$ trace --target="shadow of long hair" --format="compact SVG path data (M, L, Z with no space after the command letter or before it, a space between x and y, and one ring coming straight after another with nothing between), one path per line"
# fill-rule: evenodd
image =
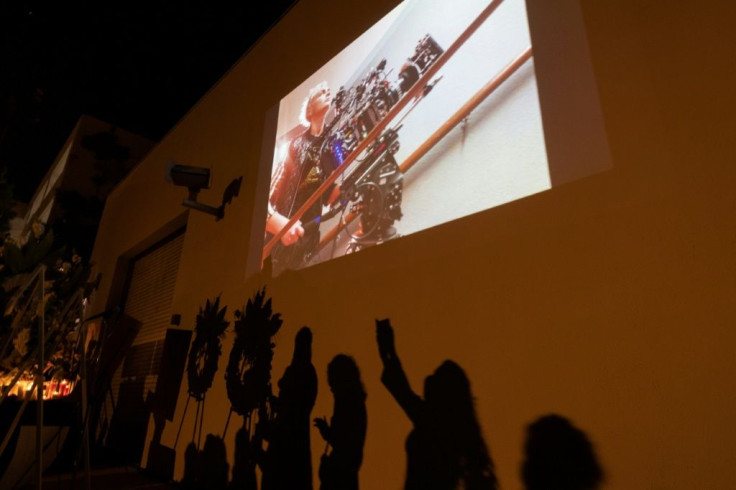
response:
M388 319L376 321L376 330L379 353L383 363L382 382L413 423L413 429L406 440L407 464L405 490L454 490L462 483L465 490L494 490L498 487L493 464L479 425L468 378L463 369L453 361L445 361L424 381L424 398L420 397L412 390L395 348L393 328Z
M521 472L526 490L593 490L598 488L604 479L603 471L597 460L593 446L584 432L577 428L566 418L554 413L540 418L529 425L526 432L525 457Z
M268 449L263 467L262 490L312 490L312 475L310 433L310 419L317 393L317 373L311 361L312 343L312 333L308 327L303 327L296 335L292 360L278 383L279 389L278 398L273 398L271 402L274 417L268 428Z
M425 379L424 395L427 411L428 430L444 457L450 477L454 480L463 480L466 489L494 489L497 484L492 462L479 425L470 386L470 382L462 368L454 361L446 360L429 376Z
M316 419L315 424L319 429L322 436L331 448L331 452L326 451L321 460L319 474L322 490L358 490L358 474L363 458L363 450L367 426L366 395L360 376L359 368L352 357L340 353L328 364L328 383L334 396L334 409L329 425L325 419Z

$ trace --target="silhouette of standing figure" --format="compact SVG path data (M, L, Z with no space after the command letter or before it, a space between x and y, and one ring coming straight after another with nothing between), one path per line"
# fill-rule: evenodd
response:
M310 437L310 417L317 393L317 374L311 362L312 333L308 327L303 327L296 335L294 353L291 363L286 369L283 376L278 383L279 389L278 399L271 399L275 417L271 423L267 437L269 445L265 460L262 486L262 490L312 490L312 475Z
M225 443L220 437L213 434L208 434L202 451L200 455L200 469L201 473L200 484L201 488L209 490L226 490L228 486L228 482L229 466L227 460L227 453Z
M603 481L603 472L597 460L591 443L584 432L573 426L566 418L551 413L538 419L528 426L525 447L525 458L521 472L526 490L596 490Z
M452 361L445 361L424 381L424 399L413 392L399 360L394 344L394 334L390 322L386 319L375 322L379 352L383 365L382 382L405 412L413 424L413 429L406 440L407 466L405 490L455 490L462 481L464 490L495 490L497 483L492 462L480 430L473 404L469 381L461 367Z
M362 462L367 422L367 415L365 403L366 395L360 376L358 366L352 358L346 355L339 354L328 364L328 383L334 396L334 406L332 418L328 425L326 418L315 418L314 423L324 439L332 449L330 453L326 453L322 456L319 472L321 483L320 490L355 490L359 489L358 474Z

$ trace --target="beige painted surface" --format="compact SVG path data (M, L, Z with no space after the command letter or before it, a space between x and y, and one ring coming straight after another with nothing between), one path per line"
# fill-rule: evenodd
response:
M304 324L314 329L314 364L320 376L320 392L312 416L331 415L332 399L325 382L326 364L340 351L356 357L368 395L368 431L360 487L367 489L397 489L402 487L405 461L404 442L411 425L379 381L380 371L372 319L390 316L396 328L397 347L415 390L445 357L456 360L469 374L477 408L503 489L517 489L524 426L539 415L554 411L569 417L593 439L612 489L736 488L734 456L736 396L732 386L736 375L736 234L734 224L736 170L730 141L734 132L733 8L721 2L703 3L582 0L582 8L613 166L611 170L357 254L283 276L269 283L269 293L285 321L278 338L273 374L276 381L291 358L294 333ZM213 168L213 190L201 192L200 200L214 205L230 180L243 174L244 187L221 223L200 213L190 212L173 308L192 329L198 306L219 293L231 316L263 281L246 281L244 270L265 111L391 8L392 1L338 3L302 0L178 125L109 198L93 258L104 278L89 311L94 315L115 300L109 296L118 259L153 243L182 214L185 191L163 181L166 160ZM221 433L228 406L222 375L233 336L228 333L213 390L208 394L204 433ZM163 444L172 445L184 409L185 380L175 418L164 430ZM183 471L183 451L195 417L190 406L177 451L177 477ZM314 430L312 440L315 475L323 444ZM225 443L232 459L234 430L229 429Z

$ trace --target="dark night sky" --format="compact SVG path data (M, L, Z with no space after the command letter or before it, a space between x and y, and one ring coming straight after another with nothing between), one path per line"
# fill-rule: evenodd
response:
M294 0L272 0L268 2L149 2L144 5L134 2L96 2L81 6L71 2L0 2L0 167L6 167L18 200L28 201L81 114L88 114L154 140L159 140L291 5Z

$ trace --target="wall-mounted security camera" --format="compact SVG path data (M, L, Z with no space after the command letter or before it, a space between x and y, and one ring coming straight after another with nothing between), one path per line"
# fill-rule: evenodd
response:
M223 218L225 205L230 203L233 197L238 196L242 177L233 180L226 188L223 196L222 203L219 207L215 207L204 204L197 201L197 196L200 190L205 189L209 189L211 177L210 171L208 168L183 165L177 164L171 161L167 163L166 176L166 180L178 186L187 187L189 191L189 197L182 202L184 206L213 215L219 220Z
M171 182L175 185L189 188L190 192L210 188L210 170L206 168L182 165L176 164L172 162L168 162L166 175L167 181Z

